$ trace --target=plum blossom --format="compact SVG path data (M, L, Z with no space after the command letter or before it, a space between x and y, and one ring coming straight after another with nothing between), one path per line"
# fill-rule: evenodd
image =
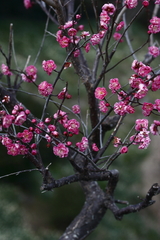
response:
M16 118L12 115L8 115L10 114L6 115L3 117L2 127L3 126L5 128L9 128L10 126L13 122L13 120Z
M116 9L114 5L111 3L107 3L109 4L104 4L102 7L102 12L103 10L106 11L109 15L113 15Z
M72 96L67 92L67 88L65 86L62 91L57 95L58 99L70 99Z
M26 74L23 74L22 72L21 76L23 81L28 82L35 82L37 77L37 68L33 65L29 65L31 66L27 66L25 70Z
M45 72L49 75L51 75L51 74L57 67L54 61L53 60L49 60L45 61L45 59L42 63L42 67Z
M152 80L151 89L152 91L156 91L160 89L160 75L159 75Z
M154 135L159 135L158 127L160 126L160 121L154 120L150 127L150 132Z
M127 146L123 146L120 150L120 152L121 154L129 152L128 151L128 147Z
M154 105L153 103L153 108L157 110L159 113L160 111L160 99L156 99Z
M135 126L135 130L140 131L142 131L144 129L148 129L148 119L137 119L135 123L136 125Z
M98 150L99 152L99 149L95 143L93 143L92 146L92 150L97 152Z
M119 79L117 78L112 78L114 79L110 79L109 84L109 89L113 90L112 91L112 93L114 93L121 88L121 86L119 82Z
M136 7L138 3L138 0L125 0L126 7L130 9L131 9Z
M6 146L6 147L12 144L12 140L8 137L6 136L2 136L2 137L1 141L2 145Z
M27 119L26 113L24 111L20 111L19 113L18 111L18 114L15 119L14 122L15 125L19 126L23 124Z
M22 142L27 143L28 143L32 140L33 136L33 133L27 129L25 129L21 134L20 131L17 135L18 138L21 138Z
M57 38L57 40L62 48L65 48L69 46L70 40L70 39L65 36L60 37L62 38Z
M124 22L122 21L117 25L116 30L116 32L121 30L124 26Z
M106 113L108 110L107 106L109 105L104 101L103 100L99 102L99 108L101 112Z
M148 27L148 32L149 34L153 33L154 34L160 32L160 18L159 18L155 16L151 19L150 18L150 23L151 23Z
M123 39L121 38L122 36L123 35L117 32L116 31L113 35L113 38L117 41L121 40L119 41L122 42L123 42Z
M93 34L91 38L90 39L90 40L92 44L92 45L96 45L100 43L101 38L100 38L99 34Z
M80 106L78 105L73 105L72 108L73 113L78 114L80 114Z
M53 88L52 84L51 84L46 81L44 81L40 83L38 87L39 94L40 94L47 97L48 96L51 94L52 94Z
M147 66L141 62L139 62L136 60L135 59L132 63L131 69L135 71L136 73L142 77L146 77L148 74L149 73L153 70L152 69L150 66Z
M153 104L151 103L144 102L142 108L143 111L142 112L144 116L149 116L151 113L153 109Z
M60 124L65 124L68 120L68 118L67 113L62 111L63 110L58 110L57 113L56 112L53 116L55 120L56 118Z
M148 93L148 89L145 84L141 83L140 83L138 87L138 91L136 92L134 96L139 99L140 99L144 98L147 94Z
M31 8L32 7L32 3L31 0L24 0L24 5L26 9Z
M160 54L160 49L158 47L154 46L150 46L148 49L149 53L150 54L154 57L158 57Z
M103 100L104 98L107 94L107 92L105 88L103 87L97 87L95 90L95 98L100 99L98 100Z
M10 76L14 74L10 71L8 66L4 64L3 65L2 63L1 68L3 75L5 75Z
M90 43L87 43L84 47L84 48L87 54L90 50Z
M68 121L66 125L68 125L66 127L69 133L70 132L74 134L79 134L80 123L75 119L72 119L68 120Z
M113 140L114 147L119 147L117 146L121 145L121 143L122 143L120 138L116 137L114 137L114 142Z
M77 142L76 145L80 151L84 152L88 147L88 139L86 137L82 137L82 138L81 142Z
M77 32L78 31L74 28L70 28L68 31L68 35L71 36L76 36Z
M69 149L64 145L66 144L60 143L58 145L53 147L53 153L57 156L61 158L67 157L69 152Z

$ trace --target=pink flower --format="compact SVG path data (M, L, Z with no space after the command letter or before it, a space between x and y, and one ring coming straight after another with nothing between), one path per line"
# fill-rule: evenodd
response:
M110 89L112 90L112 94L113 93L117 92L115 91L121 88L121 86L119 82L119 79L117 78L112 78L114 79L110 79L109 83L110 81L109 88Z
M46 96L50 96L48 95L52 94L53 88L52 84L51 84L46 81L44 81L40 83L38 87L38 90L41 95Z
M100 24L101 28L108 29L107 23L108 24L110 20L110 18L107 13L106 11L102 10L102 11L100 15Z
M22 80L26 82L35 82L37 77L37 68L35 66L31 65L27 67L26 68L25 70L26 74L21 74Z
M14 121L14 124L18 126L22 125L26 120L27 119L26 115L24 111L20 111Z
M20 144L14 143L13 143L7 146L7 154L9 155L16 156L20 154Z
M154 104L153 107L155 109L159 112L160 112L160 99L156 99Z
M69 149L64 145L66 144L60 143L58 145L53 147L53 153L57 156L61 158L67 157L69 152Z
M160 89L160 75L159 75L152 80L151 89L152 91L156 91Z
M137 119L135 123L136 123L135 129L138 131L142 131L144 129L148 129L148 120L146 119Z
M126 7L130 9L135 8L137 6L138 2L137 0L125 0Z
M87 36L91 36L90 35L89 31L83 31L81 34L81 35L82 38L86 38Z
M16 118L12 115L5 115L3 118L2 126L5 128L9 128L10 126L13 122L13 120Z
M93 143L92 146L92 150L97 152L98 150L99 152L99 149L95 143Z
M121 143L122 143L120 138L116 137L114 137L114 142L113 140L114 147L119 147L117 146L121 145Z
M139 75L134 74L130 77L129 82L130 86L133 88L137 88L138 89L139 88L139 84L142 83L144 84L145 83L143 79L142 81L142 79L137 76Z
M149 54L150 54L154 57L158 57L160 54L160 49L158 47L154 46L151 46L147 49L149 50Z
M101 39L99 35L100 34L93 34L91 38L90 39L90 40L93 46L94 45L99 44Z
M78 49L73 52L74 57L78 57L80 54L80 50Z
M60 110L58 110L57 113L56 112L53 116L55 120L56 118L60 124L65 124L68 120L68 118L67 113Z
M62 91L59 93L57 97L59 98L57 99L70 99L72 96L67 92L67 88L65 86Z
M87 54L90 50L90 43L87 43L84 47L84 48Z
M69 46L70 40L70 39L65 36L62 37L57 40L62 48L65 48Z
M123 41L122 37L121 39L122 35L122 34L116 32L113 34L113 38L117 41L121 40L120 41L120 42L124 42Z
M105 4L102 6L102 10L106 11L109 15L113 15L116 9L114 5L111 3L107 3L109 4Z
M114 105L114 112L117 114L122 116L126 114L127 113L126 110L126 106L125 102L121 101L122 102L116 102Z
M106 105L106 102L104 101L100 101L99 104L99 108L101 112L105 113L109 110L108 109ZM108 104L107 103L107 105L108 105Z
M24 5L26 9L31 8L32 7L32 3L31 0L24 0Z
M147 95L148 91L148 89L145 84L141 83L140 83L138 87L138 91L136 92L134 96L135 96L135 98L141 99L145 97Z
M6 146L6 147L12 144L12 140L8 137L4 136L3 135L1 141L2 145Z
M79 134L80 123L75 119L70 119L72 120L68 120L67 124L67 128L68 132L70 132L74 134Z
M22 133L18 133L17 136L19 138L21 138L22 142L27 143L29 143L32 139L33 137L33 133L27 129L25 129Z
M77 142L76 145L80 151L84 152L88 147L88 139L86 137L82 137L82 138L81 142Z
M78 31L74 28L70 28L68 31L68 35L71 36L76 36L77 32Z
M144 102L142 108L143 111L142 112L144 116L149 116L151 113L153 109L153 104L151 103Z
M159 18L155 16L151 19L150 18L150 23L151 23L148 27L148 32L149 34L153 33L154 34L160 32L160 18Z
M117 25L116 30L116 32L121 30L124 26L124 22L122 21Z
M51 74L57 67L54 61L53 60L49 60L45 61L45 59L42 63L42 67L45 72L47 72L48 75L52 75Z
M78 105L73 105L72 108L73 113L78 114L80 114L80 106Z
M153 135L159 135L158 127L160 126L160 121L154 120L152 125L151 123L150 130Z
M128 147L127 146L123 146L120 150L120 152L121 154L129 152L128 151Z
M97 87L95 90L95 98L100 99L100 100L104 99L104 98L107 94L107 92L105 88L103 87Z
M2 63L1 68L3 75L5 75L9 76L13 75L11 71L9 69L7 65L3 64Z
M72 27L78 23L75 21L69 21L67 22L63 25L63 29L71 28Z

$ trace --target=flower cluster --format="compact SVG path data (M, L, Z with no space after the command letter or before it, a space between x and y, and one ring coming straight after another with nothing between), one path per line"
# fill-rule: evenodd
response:
M45 59L42 63L42 67L45 72L49 75L51 75L51 74L57 67L54 61L53 60L49 60L45 61Z
M2 73L5 75L9 76L13 75L11 71L9 69L7 65L3 64L1 66Z
M136 122L135 129L137 132L136 134L130 137L130 141L135 145L138 145L138 148L141 149L146 149L149 145L151 141L150 137L149 136L150 131L148 131L148 120L146 119L137 119Z
M46 81L44 81L40 83L38 87L39 94L40 94L47 97L47 96L51 95L53 91L53 87L52 84L51 84Z
M31 66L26 67L25 71L25 75L23 72L21 75L23 81L28 82L35 82L37 77L37 68L33 65L29 65Z

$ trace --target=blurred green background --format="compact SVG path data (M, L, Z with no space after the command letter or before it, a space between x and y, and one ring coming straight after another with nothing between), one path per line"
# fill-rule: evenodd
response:
M84 197L80 185L77 183L57 189L52 192L40 193L40 187L42 182L41 175L36 171L34 172L21 174L16 176L0 179L0 239L7 240L52 240L57 239L80 210L84 201ZM4 52L8 52L9 25L13 22L14 32L14 40L18 66L23 70L28 56L31 55L30 64L33 64L40 46L45 26L46 18L43 12L36 6L28 10L24 9L22 0L16 0L10 2L4 1L0 11L0 44ZM116 192L116 198L126 200L133 204L139 201L138 196L143 197L145 193L154 182L150 175L154 175L154 181L160 181L159 172L159 161L156 163L158 156L159 146L155 147L154 143L151 143L151 151L138 151L136 146L131 147L129 153L121 157L112 166L120 171L120 180ZM124 216L122 221L115 220L111 212L108 212L98 227L87 239L116 240L118 239L129 240L156 240L160 239L160 231L159 226L160 222L159 205L158 204L140 212ZM52 36L47 36L46 41L36 64L38 71L38 83L45 80L52 82L54 75L50 78L42 71L41 66L42 60L53 59L59 68L66 55L65 50L59 48L55 40ZM22 157L13 157L6 155L6 149L0 145L0 176L13 172L34 167L28 160ZM56 179L72 173L72 169L66 159L59 159L53 156L51 148L46 150L46 146L42 143L41 148L45 166L52 162L51 169ZM140 43L146 40L144 15L141 15L130 31L131 36L137 36L132 41L134 48L138 47ZM32 96L32 97L22 92L18 96L37 117L41 115L44 101L42 99ZM117 68L107 74L107 78L119 77L124 84L131 74L130 65L132 58L125 62L121 63ZM63 75L64 80L68 82L70 86L76 86L71 88L70 92L76 99L77 91L77 76L71 69L67 69ZM130 51L123 42L120 46L113 60L113 65L117 62ZM84 114L86 114L84 92L83 85L80 85L81 93L81 106L84 107ZM122 127L122 136L127 132L130 125L131 117ZM34 89L27 84L23 84L21 90L32 91L36 92L36 88ZM147 48L147 46L137 54L139 60L142 60ZM86 56L91 67L94 56L94 51ZM48 30L54 33L57 31L57 27L50 23ZM56 91L58 92L66 85L63 81L57 86ZM53 106L50 106L48 110L52 114L54 113ZM0 64L4 63L4 58L0 54ZM92 16L93 12L89 12L90 21L93 22ZM98 1L99 6L103 5L105 1ZM86 1L88 5L85 7L90 7L90 1ZM103 189L106 183L100 183ZM157 166L155 173L151 170ZM156 145L159 140L159 135L156 139ZM13 60L12 67L15 66ZM158 58L157 65L160 62ZM67 104L73 104L72 101ZM1 81L5 81L4 77ZM147 162L149 157L149 164Z

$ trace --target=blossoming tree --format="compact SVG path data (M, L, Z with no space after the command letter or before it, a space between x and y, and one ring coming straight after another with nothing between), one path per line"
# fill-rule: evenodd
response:
M160 193L160 186L156 183L151 186L143 200L137 204L131 205L125 201L115 199L114 194L117 185L119 174L118 170L114 168L114 163L119 156L128 152L131 145L138 145L134 148L147 149L151 141L150 135L158 135L160 109L160 99L155 98L153 102L148 102L150 93L160 90L160 70L149 66L160 54L160 50L155 38L160 31L160 18L157 17L160 1L138 0L118 0L113 3L103 3L100 12L96 1L91 0L90 4L93 9L97 26L96 31L88 31L80 22L84 15L81 7L85 1L76 1L76 8L74 0L24 0L24 6L28 9L37 3L48 16L44 37L49 33L47 29L49 20L57 25L57 32L51 34L55 40L54 44L64 49L66 56L60 67L56 63L56 59L44 60L41 65L49 80L39 83L37 76L37 69L35 65L30 65L28 60L24 70L12 69L12 49L13 45L12 24L10 31L9 56L4 52L3 45L0 51L5 61L1 66L1 77L6 80L0 84L0 96L1 104L0 117L1 121L0 130L0 143L6 147L7 154L14 156L21 155L27 157L39 171L42 176L43 182L41 190L48 191L79 181L85 194L86 199L81 211L68 227L60 239L83 239L91 233L99 223L108 209L113 213L116 219L121 220L124 214L136 212L153 204L152 197ZM75 173L60 179L55 179L48 167L44 165L39 146L42 141L46 142L46 146L53 149L53 154L70 162ZM24 81L38 89L36 93L44 99L43 111L39 119L17 99L16 95ZM150 17L146 29L146 42L134 51L129 36L128 31L140 13L150 10L150 4L154 5L154 10L149 12ZM68 79L62 78L62 73L69 67L74 69L81 83L85 87L89 113L86 122L83 118L80 93L76 99L72 99L70 92L71 85ZM133 59L130 68L132 73L129 79L125 79L125 83L117 77L108 79L107 74L116 68L121 62L129 58ZM128 46L130 53L116 63L112 63L113 57L118 50L120 45L124 41ZM134 126L124 138L120 138L120 132L122 124L131 114ZM136 53L147 45L148 51L144 57L143 62L136 58ZM93 66L89 67L86 56L94 52ZM105 191L100 188L97 181L107 182ZM53 114L49 116L47 110L49 104L53 104ZM126 14L132 11L136 14L130 19L126 19ZM55 95L58 83L62 87L62 91ZM75 102L71 108L66 105L71 99ZM111 145L114 150L109 156L107 151ZM120 208L117 204L127 203L127 206ZM155 120L148 121L151 114ZM137 119L136 111L142 116ZM54 71L56 77L50 79ZM106 132L108 137L105 137Z

